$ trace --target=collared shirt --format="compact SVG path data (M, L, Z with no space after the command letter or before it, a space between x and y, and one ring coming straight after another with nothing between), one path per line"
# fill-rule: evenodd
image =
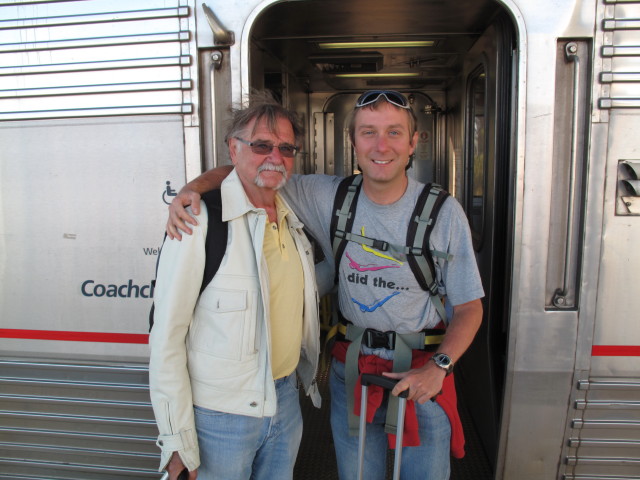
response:
M270 291L271 347L271 358L273 378L277 379L289 375L296 369L300 355L302 335L303 302L304 284L302 268L299 257L296 253L295 244L288 228L287 219L288 211L278 196L276 198L277 222L268 222L265 229L263 249L268 268Z

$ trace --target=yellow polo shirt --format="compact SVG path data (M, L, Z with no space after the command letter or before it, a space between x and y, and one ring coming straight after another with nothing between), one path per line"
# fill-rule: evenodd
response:
M287 225L287 216L289 212L277 195L276 197L277 222L267 222L265 230L263 250L268 268L270 290L271 354L272 372L274 380L288 375L294 372L299 361L302 337L303 307L304 282L301 262L293 239Z

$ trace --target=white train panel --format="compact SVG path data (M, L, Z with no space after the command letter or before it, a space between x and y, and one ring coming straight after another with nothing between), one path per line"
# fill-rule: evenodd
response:
M143 361L147 358L146 335L149 329L146 319L152 300L151 282L154 278L157 253L162 241L162 224L171 195L185 182L182 116L133 118L126 122L104 119L12 123L10 128L0 129L0 142L3 146L0 178L4 179L2 195L4 235L2 269L4 281L0 311L3 329L14 330L21 339L40 334L28 330L48 332L49 338L59 335L63 342L3 338L0 342L4 354L65 356L71 351L79 358L136 358Z

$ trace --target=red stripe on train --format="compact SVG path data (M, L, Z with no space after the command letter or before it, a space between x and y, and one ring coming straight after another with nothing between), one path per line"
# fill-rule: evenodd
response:
M0 329L0 338L32 339L39 340L73 341L111 343L147 344L149 335L145 334L112 333L100 332L85 332L63 331L37 330L13 329ZM640 356L640 346L610 345L594 345L592 348L592 356Z
M632 345L592 345L592 356L640 356L640 346Z
M53 331L45 330L0 329L0 338L32 339L41 340L74 341L88 342L111 343L147 344L149 335L145 334L114 333L98 332Z

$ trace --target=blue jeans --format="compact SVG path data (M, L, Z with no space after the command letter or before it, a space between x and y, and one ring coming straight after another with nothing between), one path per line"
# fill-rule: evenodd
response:
M435 402L429 401L424 404L415 403L420 435L420 446L403 448L402 457L401 480L447 480L450 475L450 444L451 428L448 418L442 408ZM349 432L346 402L346 392L344 380L345 364L333 358L330 375L331 407L331 424L337 459L339 478L343 480L352 480L357 478L358 454L358 436L350 436ZM373 423L367 425L364 470L363 478L369 480L381 480L385 479L388 444L387 435L384 431L386 412L386 402L376 412Z
M276 416L270 417L252 417L209 410L194 405L196 427L199 446L201 464L198 470L198 480L259 480L292 479L294 467L302 435L302 422L296 376L295 372L289 376L276 380L277 406Z

